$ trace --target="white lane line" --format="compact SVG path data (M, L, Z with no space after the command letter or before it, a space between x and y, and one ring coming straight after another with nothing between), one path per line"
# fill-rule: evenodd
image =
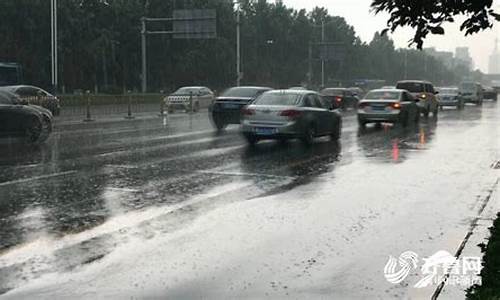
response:
M236 176L242 176L261 177L265 177L281 179L296 179L296 177L288 176L283 176L267 174L259 173L255 173L235 172L215 171L198 171L198 173L209 174L219 175Z
M121 192L136 193L141 192L137 189L124 188L114 187L107 187L106 190Z
M0 183L0 187L16 184L28 182L38 180L51 178L69 175L77 173L77 171L74 170L70 171L44 175L27 178L10 181Z

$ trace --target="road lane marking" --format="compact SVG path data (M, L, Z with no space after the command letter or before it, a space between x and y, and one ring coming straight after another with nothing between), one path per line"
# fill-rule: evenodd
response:
M0 183L0 187L11 185L28 182L38 180L45 179L70 175L77 173L77 171L74 170L70 171L44 175L27 178L10 181Z
M260 173L255 173L235 172L215 171L198 171L198 173L207 174L221 175L234 176L240 176L261 177L265 177L281 179L296 179L296 177L288 176L284 176L268 174Z
M461 255L463 250L473 234L475 229L477 226L483 212L489 203L500 182L500 178L497 179L490 189L488 191L487 195L485 196L477 213L477 216L472 221L469 226L469 230L459 246L454 256L455 258L459 259ZM446 284L450 276L451 272L447 272L434 292L431 298L433 300L437 300Z

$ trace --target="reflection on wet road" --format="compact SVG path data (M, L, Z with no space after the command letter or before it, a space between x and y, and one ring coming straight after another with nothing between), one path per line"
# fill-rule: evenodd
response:
M36 148L10 144L2 145L0 151L0 294L21 287L51 274L68 274L88 265L94 265L110 254L138 240L148 241L174 233L193 224L197 219L223 207L265 197L278 197L286 192L285 202L297 189L297 197L315 199L315 195L304 193L300 187L323 183L332 185L330 192L356 204L369 195L348 187L359 188L358 180L364 181L366 186L372 185L369 176L380 176L389 181L399 182L402 172L399 166L415 160L443 166L443 174L429 174L438 178L453 167L445 162L459 160L455 150L466 147L471 134L488 134L475 142L484 146L483 159L488 160L495 155L498 144L498 108L492 104L481 109L469 106L465 111L444 111L437 120L424 120L416 127L403 128L389 126L371 127L359 132L355 116L351 114L344 116L343 138L337 143L326 138L317 139L313 147L305 147L295 140L287 143L263 142L253 148L247 147L235 126L220 134L214 133L205 114L188 117L127 122L108 124L60 125L47 144ZM426 181L407 173L410 184L406 192L415 194ZM470 160L471 153L459 151L465 160ZM416 174L421 174L427 166L422 165ZM359 217L355 211L350 211L352 219ZM259 290L253 295L266 296ZM393 252L388 248L384 256ZM373 186L367 190L376 191Z

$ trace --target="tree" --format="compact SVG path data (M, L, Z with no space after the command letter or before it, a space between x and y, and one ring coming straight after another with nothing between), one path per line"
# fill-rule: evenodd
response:
M415 34L411 41L412 44L416 44L419 49L422 49L423 42L429 33L434 34L444 34L444 30L442 26L445 23L453 23L456 16L466 16L466 20L461 23L460 30L465 31L465 35L473 34L485 29L492 27L494 20L500 20L500 15L494 12L492 8L493 0L420 0L416 1L396 0L373 0L371 5L376 13L385 12L390 14L384 33L388 31L394 32L397 28L409 26L415 30Z

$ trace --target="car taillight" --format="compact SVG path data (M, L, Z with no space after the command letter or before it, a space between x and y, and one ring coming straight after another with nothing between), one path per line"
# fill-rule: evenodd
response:
M282 116L290 118L288 119L293 119L297 118L302 114L301 111L295 110L284 110L278 115Z
M253 115L255 114L255 110L254 109L244 108L242 110L242 114L248 116Z
M392 106L392 108L396 109L400 109L401 108L401 104L399 103L394 103L390 106Z
M342 97L338 96L336 96L335 99L335 101L339 103L342 102Z

